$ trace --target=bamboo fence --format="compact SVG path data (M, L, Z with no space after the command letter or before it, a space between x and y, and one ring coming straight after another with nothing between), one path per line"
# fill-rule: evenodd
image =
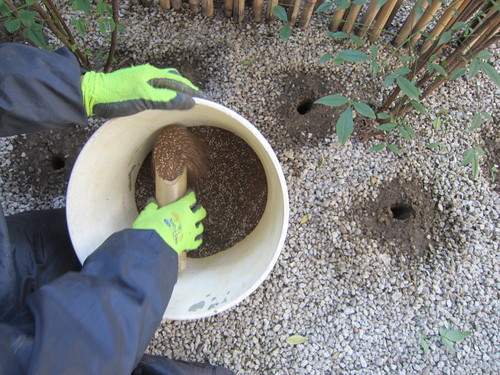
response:
M500 12L497 4L490 0L411 0L413 6L410 12L403 8L404 0L336 0L328 11L330 19L328 29L332 32L340 31L376 42L381 37L383 32L392 37L392 44L397 48L409 48L415 50L417 58L406 78L416 82L416 87L422 91L421 99L425 98L450 76L455 71L467 65L480 52L498 41L500 29ZM277 20L273 10L278 4L287 10L288 23L292 27L297 27L303 30L307 28L315 11L326 0L253 0L252 5L247 11L247 15L251 14L255 22L272 22ZM412 107L406 96L402 95L399 87L395 87L382 106L381 111L390 110L395 117L404 114ZM226 17L233 18L237 23L244 20L246 8L245 0L224 0L223 10ZM212 16L214 12L213 0L183 0L188 2L191 10L196 13L201 12L203 16ZM442 73L423 71L432 58L436 58L439 52L440 64L445 69L446 77ZM160 0L160 5L166 9L180 9L182 0ZM408 13L401 28L395 31L392 22L399 11ZM458 38L459 42L449 49L452 37Z

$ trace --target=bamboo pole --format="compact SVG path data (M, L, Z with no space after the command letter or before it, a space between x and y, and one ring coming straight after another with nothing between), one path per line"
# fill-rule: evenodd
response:
M337 10L333 13L331 21L329 26L329 30L333 32L338 30L339 27L347 10L348 9L340 9L342 10ZM376 1L378 0L373 0Z
M409 47L414 47L415 45L421 37L423 32L429 23L434 17L437 12L440 8L442 3L438 0L432 0L432 2L424 11L423 15L417 23L412 31L412 35L409 43Z
M182 0L171 0L171 4L173 9L176 10L182 9L181 8L182 4Z
M387 21L386 20L386 24L390 25L395 17L395 16L400 8L402 4L405 0L397 0L396 6L393 9Z
M481 43L474 49L473 53L467 56L462 56L462 58L457 59L455 64L446 71L449 73L455 70L465 66L469 63L474 56L482 50L489 48L492 44L496 43L499 39L498 35L494 35L491 37L486 39ZM422 93L422 99L426 98L446 80L445 78L441 77L437 77ZM403 115L412 109L412 104L408 103L401 107L398 113L398 117Z
M233 17L236 22L242 22L244 18L244 14L245 0L234 0L233 5Z
M171 9L171 4L170 0L159 0L159 3L162 9L168 10Z
M367 32L370 28L373 21L380 10L380 7L378 7L378 0L372 0L365 13L361 21L361 23L362 27L357 34L361 39L365 36Z
M228 18L232 17L233 11L233 0L224 0L224 12L227 18L228 16Z
M393 0L389 0L381 9L378 15L372 32L369 36L369 41L373 42L378 39L381 33L384 28L389 17L392 11L395 7L397 5L397 1Z
M214 10L213 0L201 0L201 12L203 17L209 17L213 16Z
M271 22L275 20L276 17L272 9L278 5L278 0L268 0L267 5L266 14L266 18L267 22Z
M362 6L362 5L353 4L351 6L342 29L342 31L348 34L351 32L361 10ZM377 0L373 0L371 1L375 1Z
M457 0L451 4L445 11L437 23L429 34L429 38L425 41L421 48L421 52L425 52L432 43L435 38L439 36L455 13L461 6L464 0Z
M264 1L265 0L253 0L253 6L252 4L253 10L253 17L254 21L259 22L261 22L263 17Z
M290 27L293 27L295 24L296 23L301 4L301 0L293 0L293 4L291 8L288 9L288 13L287 11Z
M410 13L406 19L402 27L393 41L393 46L398 47L402 45L402 44L406 42L410 34L414 28L418 23L417 8L420 6L425 10L429 4L428 0L418 0L415 4ZM438 0L433 0L436 2Z
M311 17L317 0L305 0L304 8L301 14L299 22L299 28L302 30L306 29L310 22Z

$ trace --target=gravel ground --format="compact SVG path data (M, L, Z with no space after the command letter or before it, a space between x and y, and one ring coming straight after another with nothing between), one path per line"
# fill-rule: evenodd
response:
M319 77L327 88L336 87L349 97L379 104L383 97L378 89L385 76L384 71L370 82L362 64L337 66L316 64L322 54L350 46L346 44L335 44L324 36L326 21L314 19L308 31L295 33L287 43L277 37L278 25L236 24L222 17L219 10L212 20L192 15L187 11L162 13L157 7L144 10L124 2L122 11L126 25L118 56L125 65L147 63L177 67L217 101L241 114L261 130L276 151L288 184L291 214L287 241L273 272L255 293L231 310L198 321L171 321L161 324L148 351L174 358L223 365L241 374L500 374L498 228L500 205L497 187L484 167L475 182L470 179L470 168L461 166L463 151L491 139L498 144L499 89L483 76L473 80L461 79L441 87L426 103L431 112L430 118L413 113L409 121L418 136L410 143L395 137L392 141L405 151L402 157L389 152L367 153L376 140L364 144L354 136L342 147L336 140L331 127L336 122L332 115L325 135L310 131L289 133L290 123L278 108L297 106L303 98L290 98L292 77ZM16 171L16 161L11 159L16 138L0 139L1 196L6 213L64 205L64 188L49 189L35 197ZM405 201L413 206L414 218L398 221L389 211L386 218L372 217L378 206L386 210ZM439 329L444 326L473 333L455 345L455 354L440 342ZM475 111L486 110L494 115L494 125L482 131L467 131ZM395 189L394 202L377 200L390 185ZM292 335L303 335L308 341L292 346L285 341ZM431 125L437 112L443 120L443 128L437 132ZM432 208L432 213L412 223L423 206ZM430 350L425 355L420 344L420 334L426 335ZM411 241L417 227L427 229L420 241ZM441 142L441 148L431 151L424 146L430 142ZM89 129L95 129L102 122L94 119ZM306 81L303 95L309 95ZM92 48L99 49L99 39Z

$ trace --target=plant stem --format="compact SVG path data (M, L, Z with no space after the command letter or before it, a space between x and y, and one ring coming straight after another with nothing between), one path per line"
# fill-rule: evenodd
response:
M119 6L120 0L112 0L113 19L115 26L112 32L111 37L110 48L107 60L103 71L107 73L112 71L112 66L116 50L117 43L118 37L119 12Z

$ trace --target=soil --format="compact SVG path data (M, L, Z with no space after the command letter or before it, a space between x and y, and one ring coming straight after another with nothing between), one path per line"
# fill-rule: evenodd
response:
M16 167L16 175L25 180L30 187L31 194L35 197L42 196L49 190L53 191L57 189L65 191L74 164L81 149L84 145L90 135L90 130L78 127L68 129L59 131L45 131L28 134L14 138L13 143L13 149L11 159L12 163L11 165Z
M267 183L264 169L258 157L248 144L231 132L219 128L202 126L188 128L193 133L206 145L206 167L204 175L196 181L189 181L188 187L194 189L197 195L197 203L203 206L207 212L207 216L203 222L204 226L203 243L198 250L188 252L188 257L197 258L209 256L229 248L243 239L255 228L263 214L267 200ZM154 173L150 154L144 162L139 172L136 182L136 201L139 211L144 207L148 199L154 196Z
M430 193L424 190L424 184L416 180L396 179L381 185L377 199L373 200L367 200L360 202L351 209L348 214L351 220L356 222L362 234L366 239L379 241L385 249L395 252L395 260L402 256L409 260L426 259L430 254L430 246L433 242L432 231L437 219L434 202Z

